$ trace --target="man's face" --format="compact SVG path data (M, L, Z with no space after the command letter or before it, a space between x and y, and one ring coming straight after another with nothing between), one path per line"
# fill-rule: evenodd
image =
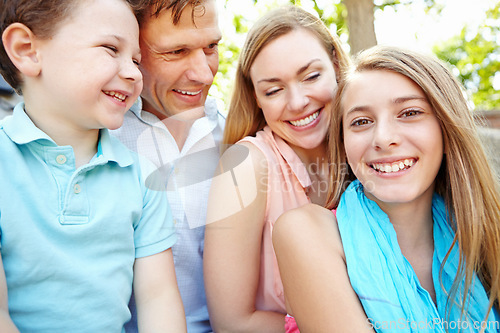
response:
M219 27L215 0L209 0L194 8L194 23L192 17L192 7L188 5L183 12L177 25L173 25L172 10L161 12L159 16L150 18L142 25L140 33L140 44L142 55L140 68L144 77L143 100L143 109L156 115L161 119L172 116L191 109L203 106L218 69L219 62L218 51L218 44L221 38L221 33Z

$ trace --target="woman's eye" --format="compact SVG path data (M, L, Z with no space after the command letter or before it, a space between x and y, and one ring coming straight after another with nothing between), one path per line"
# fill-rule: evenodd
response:
M305 78L306 81L313 81L320 77L320 73L313 73L315 74L310 75Z
M275 94L281 90L279 89L276 89L268 91L265 93L265 96L271 96Z

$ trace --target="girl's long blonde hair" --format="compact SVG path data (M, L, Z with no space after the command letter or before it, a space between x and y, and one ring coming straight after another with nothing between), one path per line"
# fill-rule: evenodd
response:
M454 243L458 243L460 254L459 268L449 295L449 300L455 300L460 282L465 279L465 288L462 300L462 312L474 273L478 275L490 298L489 311L493 308L499 310L500 290L500 198L498 181L487 161L487 157L477 132L473 115L468 106L461 85L446 67L437 60L431 57L396 48L378 46L361 53L356 60L354 66L339 84L334 105L334 115L330 132L331 140L331 151L330 184L333 184L328 199L328 207L336 207L343 191L354 177L346 162L346 156L343 143L342 120L342 99L344 90L349 84L350 73L366 71L383 70L401 74L415 82L424 92L440 123L444 142L444 156L441 168L436 178L436 191L444 198L451 217L449 222L456 233Z
M250 71L255 59L262 49L272 41L294 30L305 29L311 32L316 36L330 56L339 80L339 73L343 72L349 62L349 58L342 48L338 37L330 32L323 22L318 18L297 6L285 6L270 11L256 22L248 33L246 40L239 57L234 84L226 121L223 142L223 147L228 147L246 136L252 136L266 125L265 119L256 101L253 85L250 76Z

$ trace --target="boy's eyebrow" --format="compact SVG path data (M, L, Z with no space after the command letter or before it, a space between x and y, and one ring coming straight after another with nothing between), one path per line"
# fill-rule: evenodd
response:
M108 36L115 39L120 43L122 43L126 42L126 39L118 35L114 34L111 34L109 35ZM140 47L139 46L133 51L136 53L141 53Z
M305 71L315 62L320 61L320 59L319 58L315 58L308 62L308 63L297 70L296 74L299 75ZM261 82L276 82L280 80L277 78L266 78L258 81L257 84Z

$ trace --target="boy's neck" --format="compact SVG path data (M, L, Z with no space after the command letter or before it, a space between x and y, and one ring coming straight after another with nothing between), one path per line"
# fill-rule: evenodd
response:
M75 157L75 169L89 162L97 152L97 146L99 138L99 129L83 130L69 126L65 123L47 115L34 112L30 112L30 108L26 105L25 107L26 112L36 127L43 131L46 134L59 146L72 146Z

